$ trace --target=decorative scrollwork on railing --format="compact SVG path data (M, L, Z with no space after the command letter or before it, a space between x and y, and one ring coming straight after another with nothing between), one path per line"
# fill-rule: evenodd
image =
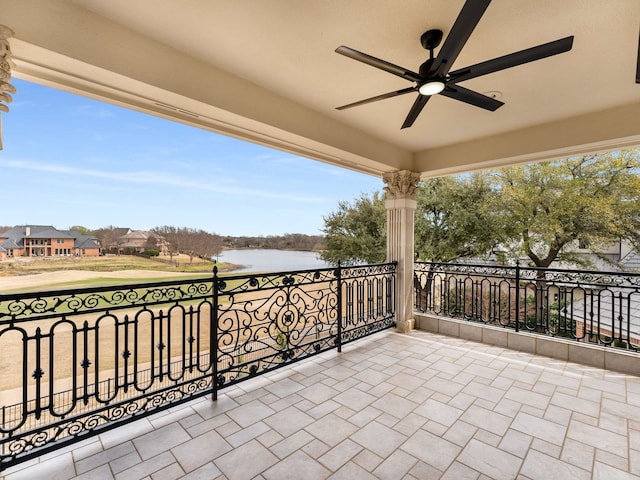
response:
M317 270L275 273L256 274L226 277L223 282L219 285L219 295L230 295L244 292L283 288L296 285L300 286L332 281L336 278L334 269L321 269Z
M158 305L206 298L212 296L212 278L179 282L175 281L133 285L117 289L93 288L60 291L40 292L32 294L26 293L14 295L0 294L0 323L27 320L31 321L36 318L50 318L63 314L84 314L143 306Z
M333 338L337 335L336 324L337 320L336 297L337 281L331 270L318 270L288 274L252 276L241 283L221 291L221 303L218 316L218 358L219 384L228 385L288 362L314 354L332 347Z
M3 446L8 454L2 456L8 460L35 451L39 456L53 448L45 448L59 442L58 445L77 441L77 436L92 432L99 433L106 426L115 422L123 422L134 417L138 417L156 410L158 406L173 404L191 398L199 393L208 393L211 389L211 377L199 379L190 383L161 391L145 397L140 397L109 407L92 410L85 414L80 414L66 418L62 417L51 417L45 429L34 429L6 442Z
M477 276L498 277L507 278L515 275L515 267L471 264L458 264L440 263L416 262L414 272L417 274L433 272L444 272Z
M0 351L13 357L17 380L15 403L3 406L0 422L0 469L101 431L113 422L122 422L206 393L216 394L219 389L327 350L394 325L395 283L395 263L369 266L219 277L216 268L211 278L84 289L0 295Z
M355 266L344 267L341 271L341 275L343 279L354 278L359 278L371 276L388 275L393 275L396 271L396 263L387 263L383 264L379 264Z
M640 287L640 274L612 272L578 271L557 270L551 269L540 273L540 268L526 273L527 278L533 278L537 275L546 281L559 283L578 284L586 286L601 287L622 287L626 288L635 287Z

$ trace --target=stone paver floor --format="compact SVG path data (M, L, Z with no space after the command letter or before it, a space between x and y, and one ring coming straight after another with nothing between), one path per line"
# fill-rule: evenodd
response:
M223 391L216 403L205 397L140 420L3 472L5 480L32 479L232 479L401 479L621 479L640 478L640 378L423 332L406 335L388 331L346 346L341 354L328 352Z

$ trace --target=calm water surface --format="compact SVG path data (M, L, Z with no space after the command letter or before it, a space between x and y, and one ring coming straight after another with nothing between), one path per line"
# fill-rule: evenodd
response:
M239 250L225 250L218 257L218 261L221 262L243 265L243 268L234 271L236 272L274 272L309 269L324 268L329 268L328 264L321 260L316 252L267 249L241 249Z

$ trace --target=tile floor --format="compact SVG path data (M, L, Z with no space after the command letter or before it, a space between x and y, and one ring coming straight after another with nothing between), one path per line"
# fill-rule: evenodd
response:
M223 391L216 404L206 397L138 421L3 472L3 480L34 479L225 479L402 479L614 479L640 478L640 378L423 332L406 335L387 331L346 346L342 354L332 351Z

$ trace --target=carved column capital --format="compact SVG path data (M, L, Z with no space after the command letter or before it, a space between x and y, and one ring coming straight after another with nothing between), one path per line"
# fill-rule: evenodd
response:
M14 32L9 28L3 25L0 25L0 112L8 112L9 108L7 104L11 103L13 99L11 95L16 92L15 87L9 83L11 79L11 70L14 65L11 56L11 51L9 42L9 38L13 36ZM1 121L0 123L0 151L3 147L2 142L2 138Z
M11 56L12 56L10 47L9 40L14 34L12 30L4 25L0 25L0 111L8 112L8 108L5 104L11 103L12 99L10 93L15 93L16 89L9 82L12 76L11 70L14 65Z
M405 170L401 171L397 171L385 173L383 176L383 181L385 185L384 189L387 193L387 199L397 199L406 198L415 199L415 193L421 174Z

